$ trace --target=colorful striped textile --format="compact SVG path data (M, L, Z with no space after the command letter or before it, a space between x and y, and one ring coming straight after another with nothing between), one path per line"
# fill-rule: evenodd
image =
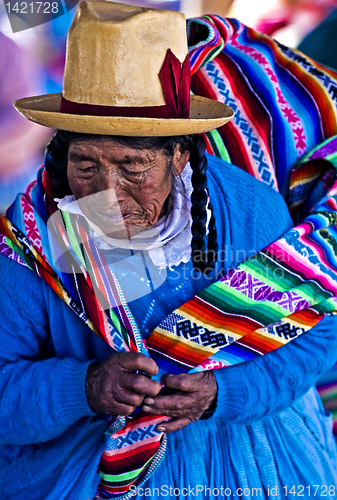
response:
M80 216L70 217L68 213L57 211L51 191L51 182L44 168L39 171L37 181L29 186L25 194L20 194L0 222L0 253L37 272L89 327L117 351L139 351L154 358L161 369L159 374L189 372L226 367L261 356L289 342L314 326L327 314L335 314L337 310L337 233L337 185L335 172L337 153L337 125L334 93L337 89L337 74L325 70L295 51L290 50L233 20L223 20L213 15L188 22L188 32L191 46L192 86L195 93L222 100L235 109L235 117L226 127L205 135L208 151L234 163L283 194L298 224L281 238L171 313L152 333L145 343L125 300L123 290L98 249L90 239L86 221ZM165 453L166 436L156 431L156 425L167 418L149 416L141 412L132 418L112 417L109 423L106 446L100 461L101 480L95 499L131 498L130 485L142 485L160 463ZM53 259L55 255L67 257L61 266Z
M232 19L222 19L217 16L207 16L203 18L189 20L187 24L192 72L192 89L194 93L221 101L232 107L235 112L234 119L221 128L206 135L208 151L227 161L233 163L280 192L286 199L293 186L288 182L291 172L299 157L316 145L337 133L336 101L337 103L336 73L316 63L299 52L284 46L269 37L243 25L239 21ZM315 181L312 171L305 184ZM319 168L317 176L322 175Z
M192 71L192 88L194 93L222 101L232 107L235 112L234 119L222 128L205 134L208 152L233 163L280 192L286 200L295 223L301 221L326 194L334 183L336 162L333 143L330 152L309 158L301 155L337 133L336 120L337 85L335 72L317 63L297 50L291 49L233 19L222 19L216 15L187 21ZM332 411L334 422L334 431L337 435L337 370L332 370L318 384L318 390L326 409Z

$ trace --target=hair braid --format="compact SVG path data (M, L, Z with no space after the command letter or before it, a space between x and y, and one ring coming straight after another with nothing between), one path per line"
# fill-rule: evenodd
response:
M206 231L207 213L206 209L208 200L206 171L207 167L207 160L205 156L205 143L200 135L195 137L194 146L190 150L190 163L193 171L192 178L193 193L191 197L192 207L191 211L192 215L192 259L194 268L200 272L207 274L214 269L217 258L217 253L218 247L215 220L211 203L208 204L208 209L212 211L208 229L208 247L207 252L205 243L206 237Z
M66 140L67 136L67 132L62 131L58 131L52 138L46 148L45 167L53 182L52 187L54 195L60 198L62 198L67 195L72 194L68 181L67 174L67 158L70 141ZM50 156L54 158L52 162Z

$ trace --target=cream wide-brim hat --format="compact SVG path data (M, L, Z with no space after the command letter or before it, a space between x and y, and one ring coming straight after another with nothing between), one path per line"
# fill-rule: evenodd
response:
M115 115L119 108L127 108L158 107L167 105L159 75L169 48L182 64L188 54L185 17L180 12L143 8L107 1L83 1L79 6L68 33L66 59L62 93L20 99L14 102L15 108L26 118L41 125L56 129L89 134L133 136L162 136L185 135L206 132L222 126L234 116L234 111L228 106L220 102L194 95L190 95L190 111L189 118L161 118L129 116L107 116L60 112L61 101L65 100L76 105L83 104L96 110L100 107L113 107Z

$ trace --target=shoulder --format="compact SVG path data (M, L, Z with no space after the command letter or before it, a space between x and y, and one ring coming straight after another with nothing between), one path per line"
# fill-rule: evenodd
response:
M34 291L41 287L37 286L41 283L41 278L27 266L17 262L11 258L0 253L0 270L2 278L0 281L0 288L15 292L24 292L23 288L27 288L35 294Z
M256 201L255 197L258 197L260 201L264 200L269 204L280 204L288 212L286 205L282 196L272 188L266 184L258 180L250 174L230 163L224 161L212 155L206 154L208 165L208 179L210 184L216 183L220 190L225 194L227 199L232 203L243 197L247 198L246 193L250 196L254 195L254 198L250 201Z
M293 223L286 204L282 196L270 187L239 168L212 155L207 155L208 165L208 184L211 200L214 210L215 217L221 220L224 206L228 214L228 222L231 228L232 242L235 247L235 241L246 241L251 249L257 251L263 248L279 238L292 227Z
M15 311L16 318L30 317L34 316L41 319L43 313L46 313L44 285L42 279L33 271L30 268L18 263L6 256L0 254L0 273L1 277L0 284L0 301L2 310L11 311ZM22 313L26 310L26 314Z

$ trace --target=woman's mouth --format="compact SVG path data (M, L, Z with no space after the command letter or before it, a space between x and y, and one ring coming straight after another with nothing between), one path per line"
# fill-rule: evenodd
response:
M101 217L105 220L110 221L108 222L118 223L124 220L128 219L133 216L133 214L119 215L111 216L102 214Z
M109 223L119 223L130 218L134 216L134 214L132 213L122 214L114 215L110 215L106 213L96 212L96 216L101 219Z

